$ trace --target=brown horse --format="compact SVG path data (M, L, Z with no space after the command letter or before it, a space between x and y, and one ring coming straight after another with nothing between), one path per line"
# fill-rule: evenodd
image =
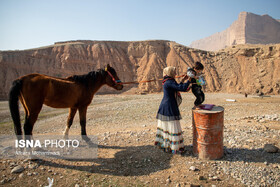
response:
M123 87L121 84L116 72L113 68L108 65L105 69L90 72L84 75L74 75L67 78L57 78L39 74L30 74L19 78L14 81L9 94L9 105L11 114L14 124L15 133L21 140L22 136L22 131L21 127L18 100L20 100L24 108L25 112L24 135L32 135L33 126L37 119L43 105L43 104L55 108L70 108L66 128L64 134L66 139L68 136L69 130L73 122L74 117L78 109L79 112L81 130L81 134L84 140L89 141L86 132L86 117L87 107L91 102L95 93L105 84L117 90L121 90Z

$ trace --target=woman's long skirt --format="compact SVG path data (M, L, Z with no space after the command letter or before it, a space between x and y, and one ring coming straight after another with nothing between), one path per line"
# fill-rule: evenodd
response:
M184 149L183 139L181 126L179 120L167 121L162 121L158 119L158 122L156 136L155 145L159 146L160 148L164 149L165 152L171 152L175 154L177 153L181 153Z

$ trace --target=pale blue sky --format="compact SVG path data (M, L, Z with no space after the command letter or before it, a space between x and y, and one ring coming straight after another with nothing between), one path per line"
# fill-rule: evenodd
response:
M239 13L243 11L251 12L260 15L267 14L276 19L280 19L280 0L75 0L0 0L0 50L5 50L26 49L50 45L57 41L78 40L104 40L127 41L136 41L156 39L170 40L188 46L192 41L203 38L224 30L231 25L233 21L237 20Z

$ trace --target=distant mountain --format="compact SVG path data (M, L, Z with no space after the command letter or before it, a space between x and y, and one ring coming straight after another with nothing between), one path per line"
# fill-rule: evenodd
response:
M0 51L0 99L7 99L9 90L12 84L13 80L20 76L31 73L39 73L59 77L66 77L75 74L84 74L90 71L105 67L107 63L114 67L119 77L123 82L138 81L161 79L163 69L167 66L176 66L178 76L186 73L187 68L193 66L194 62L199 61L205 66L204 74L207 83L206 88L207 92L243 93L254 94L260 93L269 94L280 94L280 44L268 45L239 45L227 48L218 52L212 52L194 49L169 41L160 40L123 42L115 41L79 41L58 42L53 45L34 49L11 51ZM159 92L163 90L161 81L145 83L125 85L124 90L133 93ZM105 85L98 93L119 93Z
M225 47L240 44L271 44L280 43L280 24L279 20L274 19L268 15L262 15L262 16L247 12L241 12L237 21L233 22L231 26L222 32L216 33L208 37L195 41L191 43L190 47L210 51L216 51L220 49L227 48Z

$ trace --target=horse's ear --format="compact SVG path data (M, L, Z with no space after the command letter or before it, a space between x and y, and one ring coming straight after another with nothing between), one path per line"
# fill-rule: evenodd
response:
M105 69L105 71L109 70L110 69L110 65L108 64L107 64L104 69Z

